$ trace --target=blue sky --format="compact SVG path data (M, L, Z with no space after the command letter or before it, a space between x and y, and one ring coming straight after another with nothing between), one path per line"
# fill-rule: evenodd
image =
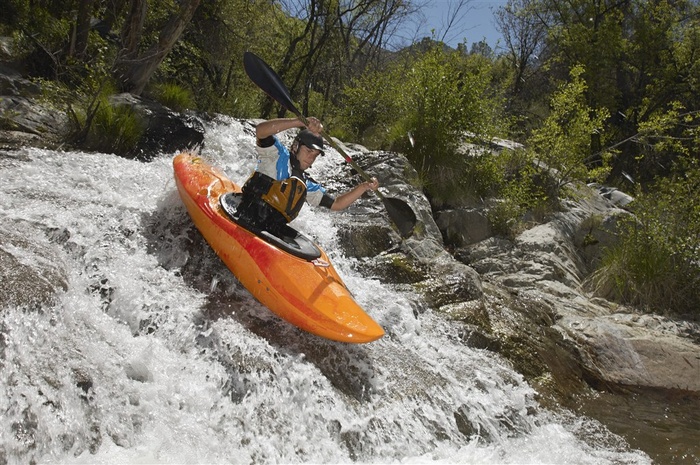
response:
M449 29L444 39L447 44L454 47L466 39L468 46L485 38L488 44L495 49L497 41L501 37L495 26L494 13L500 6L504 6L508 2L504 0L468 0L457 16L460 21ZM420 37L431 36L430 30L434 28L439 40L445 32L447 21L451 11L453 12L460 0L423 0L427 5L421 10L427 22L421 29Z
M411 0L411 4L420 6L420 12L416 15L411 17L410 21L403 23L398 31L392 31L395 35L392 44L399 48L410 44L425 37L432 37L431 30L435 30L435 39L443 40L449 45L453 47L466 40L468 46L485 38L488 44L495 50L500 36L496 29L493 12L506 4L508 0ZM305 0L280 0L286 11L294 14L308 6ZM454 16L455 9L461 2L465 5L456 13L459 20L446 31L449 17Z

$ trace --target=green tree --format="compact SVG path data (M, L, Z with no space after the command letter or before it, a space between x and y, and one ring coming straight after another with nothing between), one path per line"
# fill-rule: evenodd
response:
M434 47L423 53L413 54L396 61L384 71L357 81L356 85L348 87L345 92L346 119L358 135L366 137L369 130L374 141L384 138L378 145L405 153L421 175L427 191L436 205L458 201L464 192L459 185L464 181L466 156L460 149L467 140L488 140L500 130L502 105L499 94L491 86L491 61L482 55L465 55L459 52L446 50L439 42Z
M694 147L693 138L687 138L684 112L700 109L700 66L698 58L700 54L700 7L695 1L694 6L685 2L675 3L661 2L657 4L641 5L636 28L644 39L630 47L630 79L624 88L631 89L629 101L633 104L625 111L626 132L624 158L618 163L642 183L651 182L659 175L667 175L679 155ZM656 141L633 137L637 133L661 136L668 143L657 145ZM663 131L654 129L658 121L664 121L673 127Z
M540 63L545 59L545 40L547 36L547 30L546 25L537 9L538 5L530 0L509 0L505 6L499 8L495 13L496 24L504 39L505 51L504 55L512 70L512 77L510 85L510 94L516 98L520 97L541 69Z
M158 74L159 80L174 82L189 89L197 96L196 103L198 109L247 117L256 117L260 115L260 108L263 97L260 92L256 92L241 65L243 53L254 45L256 52L264 55L283 47L274 17L279 9L271 2L251 2L247 0L212 0L202 3L195 13L190 25L161 65Z
M342 108L338 118L339 124L349 140L359 141L371 148L389 148L389 132L399 113L400 93L395 85L396 73L385 70L381 72L377 71L367 73L355 79L352 86L346 86L342 95Z
M649 2L640 0L514 0L509 3L506 18L510 33L506 37L524 39L530 37L527 31L537 31L543 26L547 32L539 62L539 68L547 73L548 79L523 79L523 84L540 82L541 95L548 95L548 80L563 80L573 65L582 64L586 71L584 77L587 83L586 102L592 108L607 108L611 115L606 137L592 138L593 153L602 153L605 145L616 145L621 154L614 161L612 175L619 179L622 172L629 172L638 180L649 182L664 169L667 173L676 154L668 152L662 164L649 163L639 154L643 149L632 136L658 111L665 111L673 100L679 100L685 108L698 108L698 59L700 43L698 39L698 15L700 4L691 0ZM511 52L514 77L527 70L522 59L516 60L517 55ZM537 107L533 100L530 105L515 109L523 120L530 117L526 112ZM523 45L515 50L528 51Z
M631 4L630 0L542 0L546 12L549 47L555 50L552 55L549 64L556 73L555 78L563 78L570 68L580 64L586 69L584 77L589 85L586 95L587 103L592 106L619 109L620 91L617 71L623 55L625 42L624 29L626 12Z
M582 77L584 70L582 66L576 66L571 70L569 82L561 86L551 99L551 113L540 128L534 130L528 142L529 147L556 180L556 185L560 188L573 181L603 180L609 171L608 161L611 154L604 154L600 166L593 168L587 164L592 152L591 136L603 131L604 122L609 116L607 109L593 109L587 105L585 95L588 86Z
M323 101L332 101L340 92L345 83L362 74L368 66L379 66L386 47L399 23L406 20L414 10L411 2L404 0L286 0L280 3L286 8L275 17L280 22L276 29L283 38L284 46L269 55L260 54L269 62L289 88L292 96L299 102L301 111L309 115L312 94L321 94ZM271 103L263 112L262 117L268 117L273 109ZM297 20L290 24L290 17ZM322 113L314 112L323 118Z
M26 0L10 0L11 6L8 24L24 39L29 52L26 57L33 75L53 79L59 79L71 85L76 85L76 79L93 79L95 74L114 75L119 89L141 94L161 63L178 40L202 0L170 1L150 5L144 0L118 0L105 4L91 0L43 2L34 2ZM121 32L119 36L110 29L115 26L121 26Z

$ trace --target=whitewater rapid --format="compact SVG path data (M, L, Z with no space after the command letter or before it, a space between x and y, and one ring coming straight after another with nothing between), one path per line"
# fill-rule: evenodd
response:
M651 460L594 421L563 412L552 413L538 404L536 392L497 354L464 346L455 328L428 309L420 309L412 294L363 275L362 264L343 255L336 238L335 214L306 207L294 224L323 246L356 299L388 333L383 339L363 346L334 343L303 332L278 319L249 295L208 247L194 227L178 197L172 174L172 154L165 154L148 164L99 153L61 152L27 148L16 152L0 152L0 212L3 222L57 253L56 267L66 275L66 289L41 308L0 308L0 413L0 463L120 464L125 463L487 463L648 464ZM254 167L253 138L250 125L221 117L209 125L202 155L241 184ZM320 156L314 169L318 179L343 172L337 155ZM16 247L4 246L19 260L39 260Z

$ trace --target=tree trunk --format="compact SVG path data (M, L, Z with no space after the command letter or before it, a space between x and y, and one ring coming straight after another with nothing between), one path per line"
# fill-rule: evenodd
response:
M94 0L81 0L79 3L75 28L76 32L75 49L71 52L77 57L83 58L87 49L90 28L91 16L93 8Z
M160 33L158 41L143 53L138 53L138 45L145 13L139 22L139 13L146 11L146 0L132 0L131 20L125 35L124 51L117 61L115 67L119 76L121 90L140 95L144 90L149 80L177 41L192 18L201 0L183 0L180 4L179 10L173 14Z

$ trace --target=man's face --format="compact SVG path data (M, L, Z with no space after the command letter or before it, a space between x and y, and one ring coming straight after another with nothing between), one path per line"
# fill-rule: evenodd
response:
M300 144L296 155L302 170L306 170L310 168L320 153L320 150L312 149L302 144Z

